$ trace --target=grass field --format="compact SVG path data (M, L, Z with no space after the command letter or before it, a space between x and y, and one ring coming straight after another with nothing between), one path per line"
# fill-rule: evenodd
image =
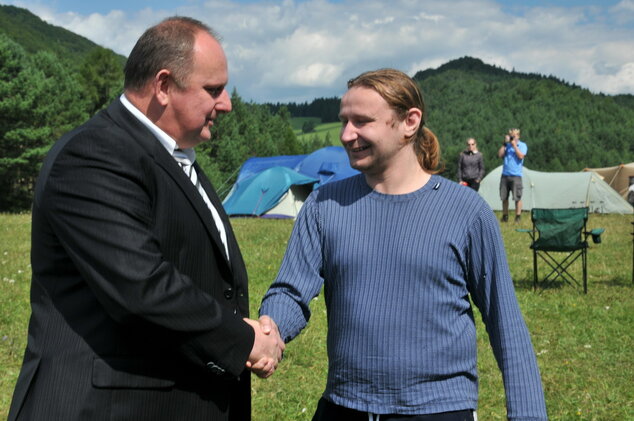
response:
M296 134L301 134L303 125L306 122L312 122L316 126L321 125L321 118L317 117L292 117L290 120L291 126L295 133Z
M588 228L606 227L602 245L593 245L589 253L589 291L587 295L569 286L560 286L535 292L531 289L532 277L532 259L528 246L528 235L515 232L516 224L502 224L502 231L519 302L530 330L541 371L550 420L594 420L599 421L634 420L634 289L632 285L632 216L591 215ZM313 317L304 332L286 347L285 358L278 371L272 378L265 380L253 378L253 421L310 420L317 401L324 387L326 370L325 337L326 323L324 302L321 296L312 303ZM0 418L5 419L26 341L26 328L29 312L28 296L30 275L29 252L30 215L0 215ZM233 224L240 243L250 275L251 311L256 314L260 299L275 276L292 226L292 221L236 219ZM506 420L501 379L482 325L477 315L480 382L479 420ZM527 216L521 227L528 228Z
M340 146L339 135L341 127L341 123L337 122L332 122L330 123L325 123L319 124L315 126L315 131L310 133L301 134L301 125L300 130L296 130L295 132L299 141L302 142L307 142L316 135L320 139L325 139L328 134L331 144Z

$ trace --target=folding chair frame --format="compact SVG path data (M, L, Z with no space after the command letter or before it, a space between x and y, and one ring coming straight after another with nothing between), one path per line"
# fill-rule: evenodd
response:
M604 232L603 228L594 229L590 231L586 229L588 209L586 207L586 214L580 234L584 237L578 248L571 250L547 250L535 248L535 243L538 238L538 231L536 227L534 215L534 210L531 211L531 220L533 224L532 229L517 229L518 232L525 232L529 234L531 238L531 248L533 252L533 287L536 291L539 283L538 278L538 255L552 270L543 278L542 283L545 286L550 285L559 279L567 283L572 286L579 286L579 282L571 274L568 270L572 264L581 257L582 269L582 283L584 294L587 294L587 261L588 237L591 236L594 243L601 243L600 235ZM551 253L569 253L561 261L555 258Z
M534 278L533 287L537 290L538 282L538 273L537 262L539 257L552 269L550 273L543 278L542 283L544 287L553 283L560 278L565 282L572 286L579 286L579 282L568 272L568 268L581 257L582 259L582 281L584 293L587 294L587 246L571 252L560 261L554 258L550 253L559 253L557 252L550 252L543 250L539 250L533 249L533 266Z

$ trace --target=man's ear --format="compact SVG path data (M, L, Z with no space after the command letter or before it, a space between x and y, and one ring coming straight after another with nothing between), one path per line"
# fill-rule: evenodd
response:
M422 111L417 108L412 108L408 110L408 111L404 121L405 133L405 137L409 138L415 134L419 127L421 123L422 119Z
M153 81L153 85L154 95L156 99L162 106L166 106L169 101L169 91L174 88L174 82L168 69L161 69L156 75Z

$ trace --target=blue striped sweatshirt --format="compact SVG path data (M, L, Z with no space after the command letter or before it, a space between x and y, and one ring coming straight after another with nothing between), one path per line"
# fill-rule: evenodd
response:
M310 316L309 302L324 288L328 325L327 346L329 365L325 398L336 404L361 411L375 413L424 414L477 408L478 395L476 332L470 298L480 310L494 353L503 376L507 402L507 413L510 420L547 420L539 371L531 341L517 302L498 225L493 212L475 191L435 175L418 191L401 195L387 195L371 190L362 174L347 179L325 185L312 193L298 215L278 276L263 298L260 314L272 316L287 343L306 326Z

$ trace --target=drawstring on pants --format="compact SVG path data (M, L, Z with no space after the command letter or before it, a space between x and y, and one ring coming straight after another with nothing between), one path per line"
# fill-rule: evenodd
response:
M380 414L375 414L371 414L373 413L368 412L368 421L380 421ZM375 415L376 415L376 419L375 416Z

